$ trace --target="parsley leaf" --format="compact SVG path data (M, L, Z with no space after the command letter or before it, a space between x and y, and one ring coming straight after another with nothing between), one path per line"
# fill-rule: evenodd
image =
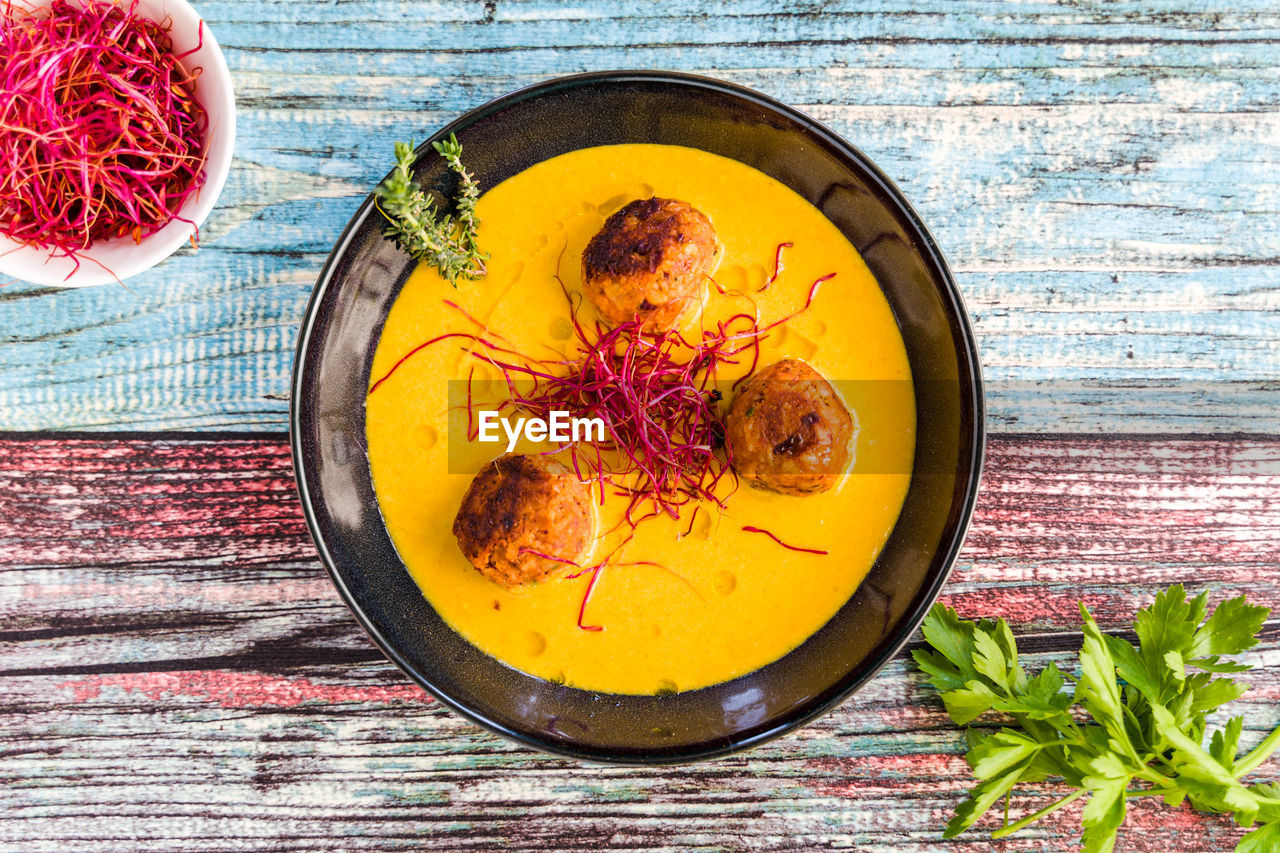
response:
M1082 813L1082 823L1084 830L1082 837L1082 849L1088 853L1110 853L1114 848L1119 828L1123 824L1127 810L1126 790L1133 777L1114 754L1103 754L1090 763L1090 774L1082 779L1082 786L1091 793Z
M1243 596L1222 602L1196 634L1187 650L1189 658L1205 658L1211 656L1239 654L1255 646L1258 641L1255 636L1260 630L1269 612L1265 607L1250 605Z
M1275 821L1260 826L1243 837L1236 848L1236 853L1272 853L1280 848L1280 821Z
M1237 755L1245 721L1237 716L1211 735L1206 750L1207 714L1246 693L1247 686L1217 675L1247 671L1250 666L1224 658L1252 648L1269 611L1236 597L1220 604L1210 613L1205 592L1189 599L1180 584L1162 592L1134 618L1139 645L1103 633L1087 609L1081 604L1083 639L1075 685L1052 662L1030 678L1020 662L1016 641L1005 620L965 621L946 605L935 605L923 624L923 635L931 648L913 651L914 658L956 723L965 726L991 711L1007 715L1015 724L993 731L969 727L967 761L979 783L959 806L943 834L950 839L969 828L1019 783L1056 778L1073 790L1044 808L1010 823L1006 801L1004 822L992 835L1002 839L1081 797L1089 797L1082 812L1082 849L1088 853L1112 853L1132 796L1158 796L1172 807L1188 800L1197 809L1231 814L1240 825L1254 828L1239 842L1238 853L1280 850L1280 784L1248 786L1240 781L1280 747L1280 727L1244 757Z

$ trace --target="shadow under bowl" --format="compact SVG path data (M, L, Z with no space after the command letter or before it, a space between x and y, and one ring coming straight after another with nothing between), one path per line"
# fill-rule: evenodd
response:
M467 114L431 139L456 134L482 187L491 187L541 161L579 148L624 143L660 143L700 149L741 161L785 183L823 212L857 248L878 280L900 324L916 386L918 420L915 466L903 509L884 550L855 594L822 629L785 657L749 674L702 689L661 696L615 695L550 683L507 667L460 637L432 608L405 569L385 529L372 485L365 449L365 399L373 355L384 319L415 264L382 235L370 197L351 220L320 275L301 329L292 389L291 440L298 486L312 535L339 592L370 636L393 662L447 706L492 731L542 750L588 760L628 764L671 763L709 758L746 748L793 729L832 708L863 684L907 642L944 584L962 542L977 494L984 444L982 391L975 341L952 276L928 232L900 193L864 155L808 116L751 90L704 78L663 72L607 72L561 78L508 95ZM427 185L442 174L438 157L426 157L417 175Z

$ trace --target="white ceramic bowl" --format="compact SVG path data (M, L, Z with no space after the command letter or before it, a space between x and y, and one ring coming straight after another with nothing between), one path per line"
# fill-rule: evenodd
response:
M70 287L98 285L128 278L151 268L186 244L195 229L205 221L224 185L229 172L235 136L235 110L231 76L220 48L208 26L203 26L203 47L182 60L185 68L202 67L194 93L208 115L209 125L205 140L206 178L200 189L189 198L178 214L191 222L175 220L137 244L129 237L95 241L82 255L78 272L72 259L50 257L50 251L20 244L0 235L0 285L13 278L33 283ZM175 52L182 53L197 46L202 18L186 0L138 0L136 14L157 21L172 20L171 35ZM49 0L21 0L14 4L29 7L48 5Z

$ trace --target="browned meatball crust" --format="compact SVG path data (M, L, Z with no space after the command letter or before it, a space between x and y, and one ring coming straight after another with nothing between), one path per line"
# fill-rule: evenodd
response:
M632 201L608 218L583 252L583 288L603 319L614 324L640 317L645 331L664 331L673 327L683 312L699 301L719 248L710 219L683 200L652 198Z
M783 359L753 375L734 398L726 419L726 441L732 452L733 468L750 485L786 494L807 495L831 489L848 464L853 422L851 415L830 384L808 364L794 359Z
M492 461L476 475L462 501L452 529L464 555L489 579L509 590L528 583L539 581L568 564L547 557L576 561L585 554L594 533L594 509L588 490L568 468L545 456L506 454Z

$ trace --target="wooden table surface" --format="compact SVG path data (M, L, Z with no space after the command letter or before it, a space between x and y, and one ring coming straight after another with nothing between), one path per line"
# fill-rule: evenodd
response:
M1154 591L1176 581L1280 608L1280 3L1259 1L973 2L966 0L467 2L205 0L196 4L223 45L237 85L239 136L230 181L196 249L122 285L74 291L7 283L0 294L0 851L495 850L1073 850L1078 808L1004 843L989 841L990 822L950 843L939 831L969 781L960 734L904 656L822 721L738 757L670 769L601 768L543 756L489 735L441 708L381 657L337 598L313 551L293 489L286 439L287 393L295 336L312 283L342 226L389 164L392 140L423 136L468 109L515 88L564 73L627 67L690 70L754 87L812 113L868 153L910 197L949 257L976 324L990 390L990 457L973 529L944 598L967 615L1005 615L1038 664L1070 657L1079 646L1075 601L1086 600L1107 628L1120 629ZM1229 851L1240 833L1226 819L1160 808L1136 802L1120 845L1126 850ZM1243 712L1250 743L1280 722L1280 621L1272 619L1248 661L1258 665ZM1017 810L1048 802L1051 786L1014 799Z

